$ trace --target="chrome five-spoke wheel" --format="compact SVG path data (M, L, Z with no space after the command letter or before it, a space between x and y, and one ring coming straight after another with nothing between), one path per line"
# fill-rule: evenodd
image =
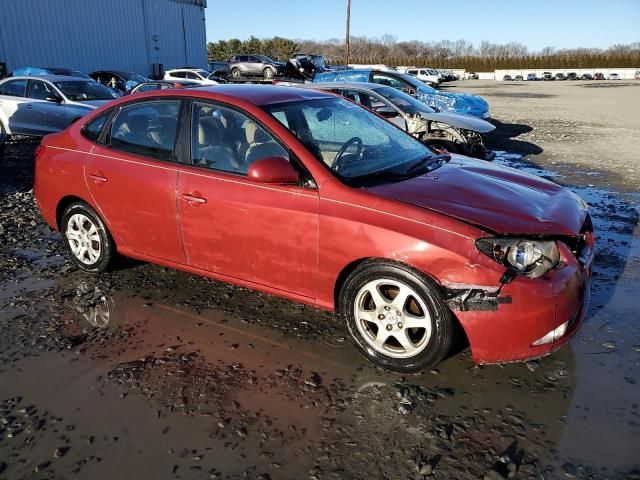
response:
M428 308L418 294L406 284L390 279L380 279L371 281L364 285L357 294L354 309L354 314L358 330L370 346L382 354L396 358L403 358L412 357L420 353L427 345L431 336L431 320Z

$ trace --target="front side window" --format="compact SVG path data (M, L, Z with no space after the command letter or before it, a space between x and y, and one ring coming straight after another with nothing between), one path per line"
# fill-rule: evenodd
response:
M136 93L150 91L157 90L161 88L163 88L164 84L148 83L150 84L142 84L138 87L135 90Z
M178 119L181 103L178 99L163 101L143 102L123 107L116 116L111 126L110 135L110 147L116 150L161 160L174 160L173 152L175 145Z
M171 75L173 77L181 78L185 78L186 76L186 72L180 71L176 71L178 72L172 72Z
M41 100L45 100L50 97L55 97L59 96L57 92L48 84L42 81L37 81L33 80L32 79L28 97L32 99Z
M283 104L270 105L263 108L277 119L295 135L318 159L322 161L338 176L347 181L384 172L407 172L413 165L433 156L433 152L421 143L392 125L385 120L342 98L300 101Z
M22 79L18 80L9 81L1 85L0 86L0 95L10 96L17 97L25 97L26 94L27 80Z
M237 174L246 175L249 167L256 160L272 156L279 156L289 159L288 152L263 128L250 118L234 110L212 104L195 102L193 106L192 113L192 164L224 172Z

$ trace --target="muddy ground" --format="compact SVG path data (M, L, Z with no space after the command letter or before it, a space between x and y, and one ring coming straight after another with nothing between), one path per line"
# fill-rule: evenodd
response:
M342 327L330 314L268 296L148 264L125 262L113 273L96 277L81 272L64 256L60 236L42 223L32 197L34 142L10 142L0 159L0 479L43 478L137 479L148 478L366 479L640 478L640 244L637 142L640 131L639 88L634 86L603 87L565 84L498 84L466 81L446 88L485 94L500 125L489 145L500 152L496 161L542 175L569 186L591 203L598 239L591 304L586 323L569 345L547 358L522 364L474 367L468 351L458 352L434 370L404 377L374 368L355 352ZM599 118L581 119L583 109L599 112Z

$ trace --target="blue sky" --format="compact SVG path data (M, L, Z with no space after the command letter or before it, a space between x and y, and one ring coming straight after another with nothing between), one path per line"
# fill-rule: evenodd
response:
M538 50L546 46L561 48L586 47L607 47L616 43L628 43L640 41L640 0L484 0L428 1L352 0L351 15L351 33L356 36L380 36L387 33L397 36L399 40L435 40L464 38L477 44L483 39L498 43L517 41L527 45L531 50ZM252 35L263 38L277 35L293 39L324 39L344 37L346 0L247 0L231 1L209 0L206 12L208 41L233 38L245 39ZM394 10L392 6L401 5L402 9Z

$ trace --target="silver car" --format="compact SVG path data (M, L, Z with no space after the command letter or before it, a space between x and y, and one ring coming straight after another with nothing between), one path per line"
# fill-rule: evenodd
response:
M390 86L355 82L329 82L304 85L305 87L324 90L340 95L377 113L429 146L438 150L444 150L490 161L495 158L495 152L485 149L483 135L495 130L495 126L489 122L468 114L453 112L437 112L422 102L409 95Z
M11 77L0 81L0 138L4 135L16 135L42 136L63 130L76 120L103 104L120 96L118 93L92 80L68 76L44 75L42 76L27 76Z

